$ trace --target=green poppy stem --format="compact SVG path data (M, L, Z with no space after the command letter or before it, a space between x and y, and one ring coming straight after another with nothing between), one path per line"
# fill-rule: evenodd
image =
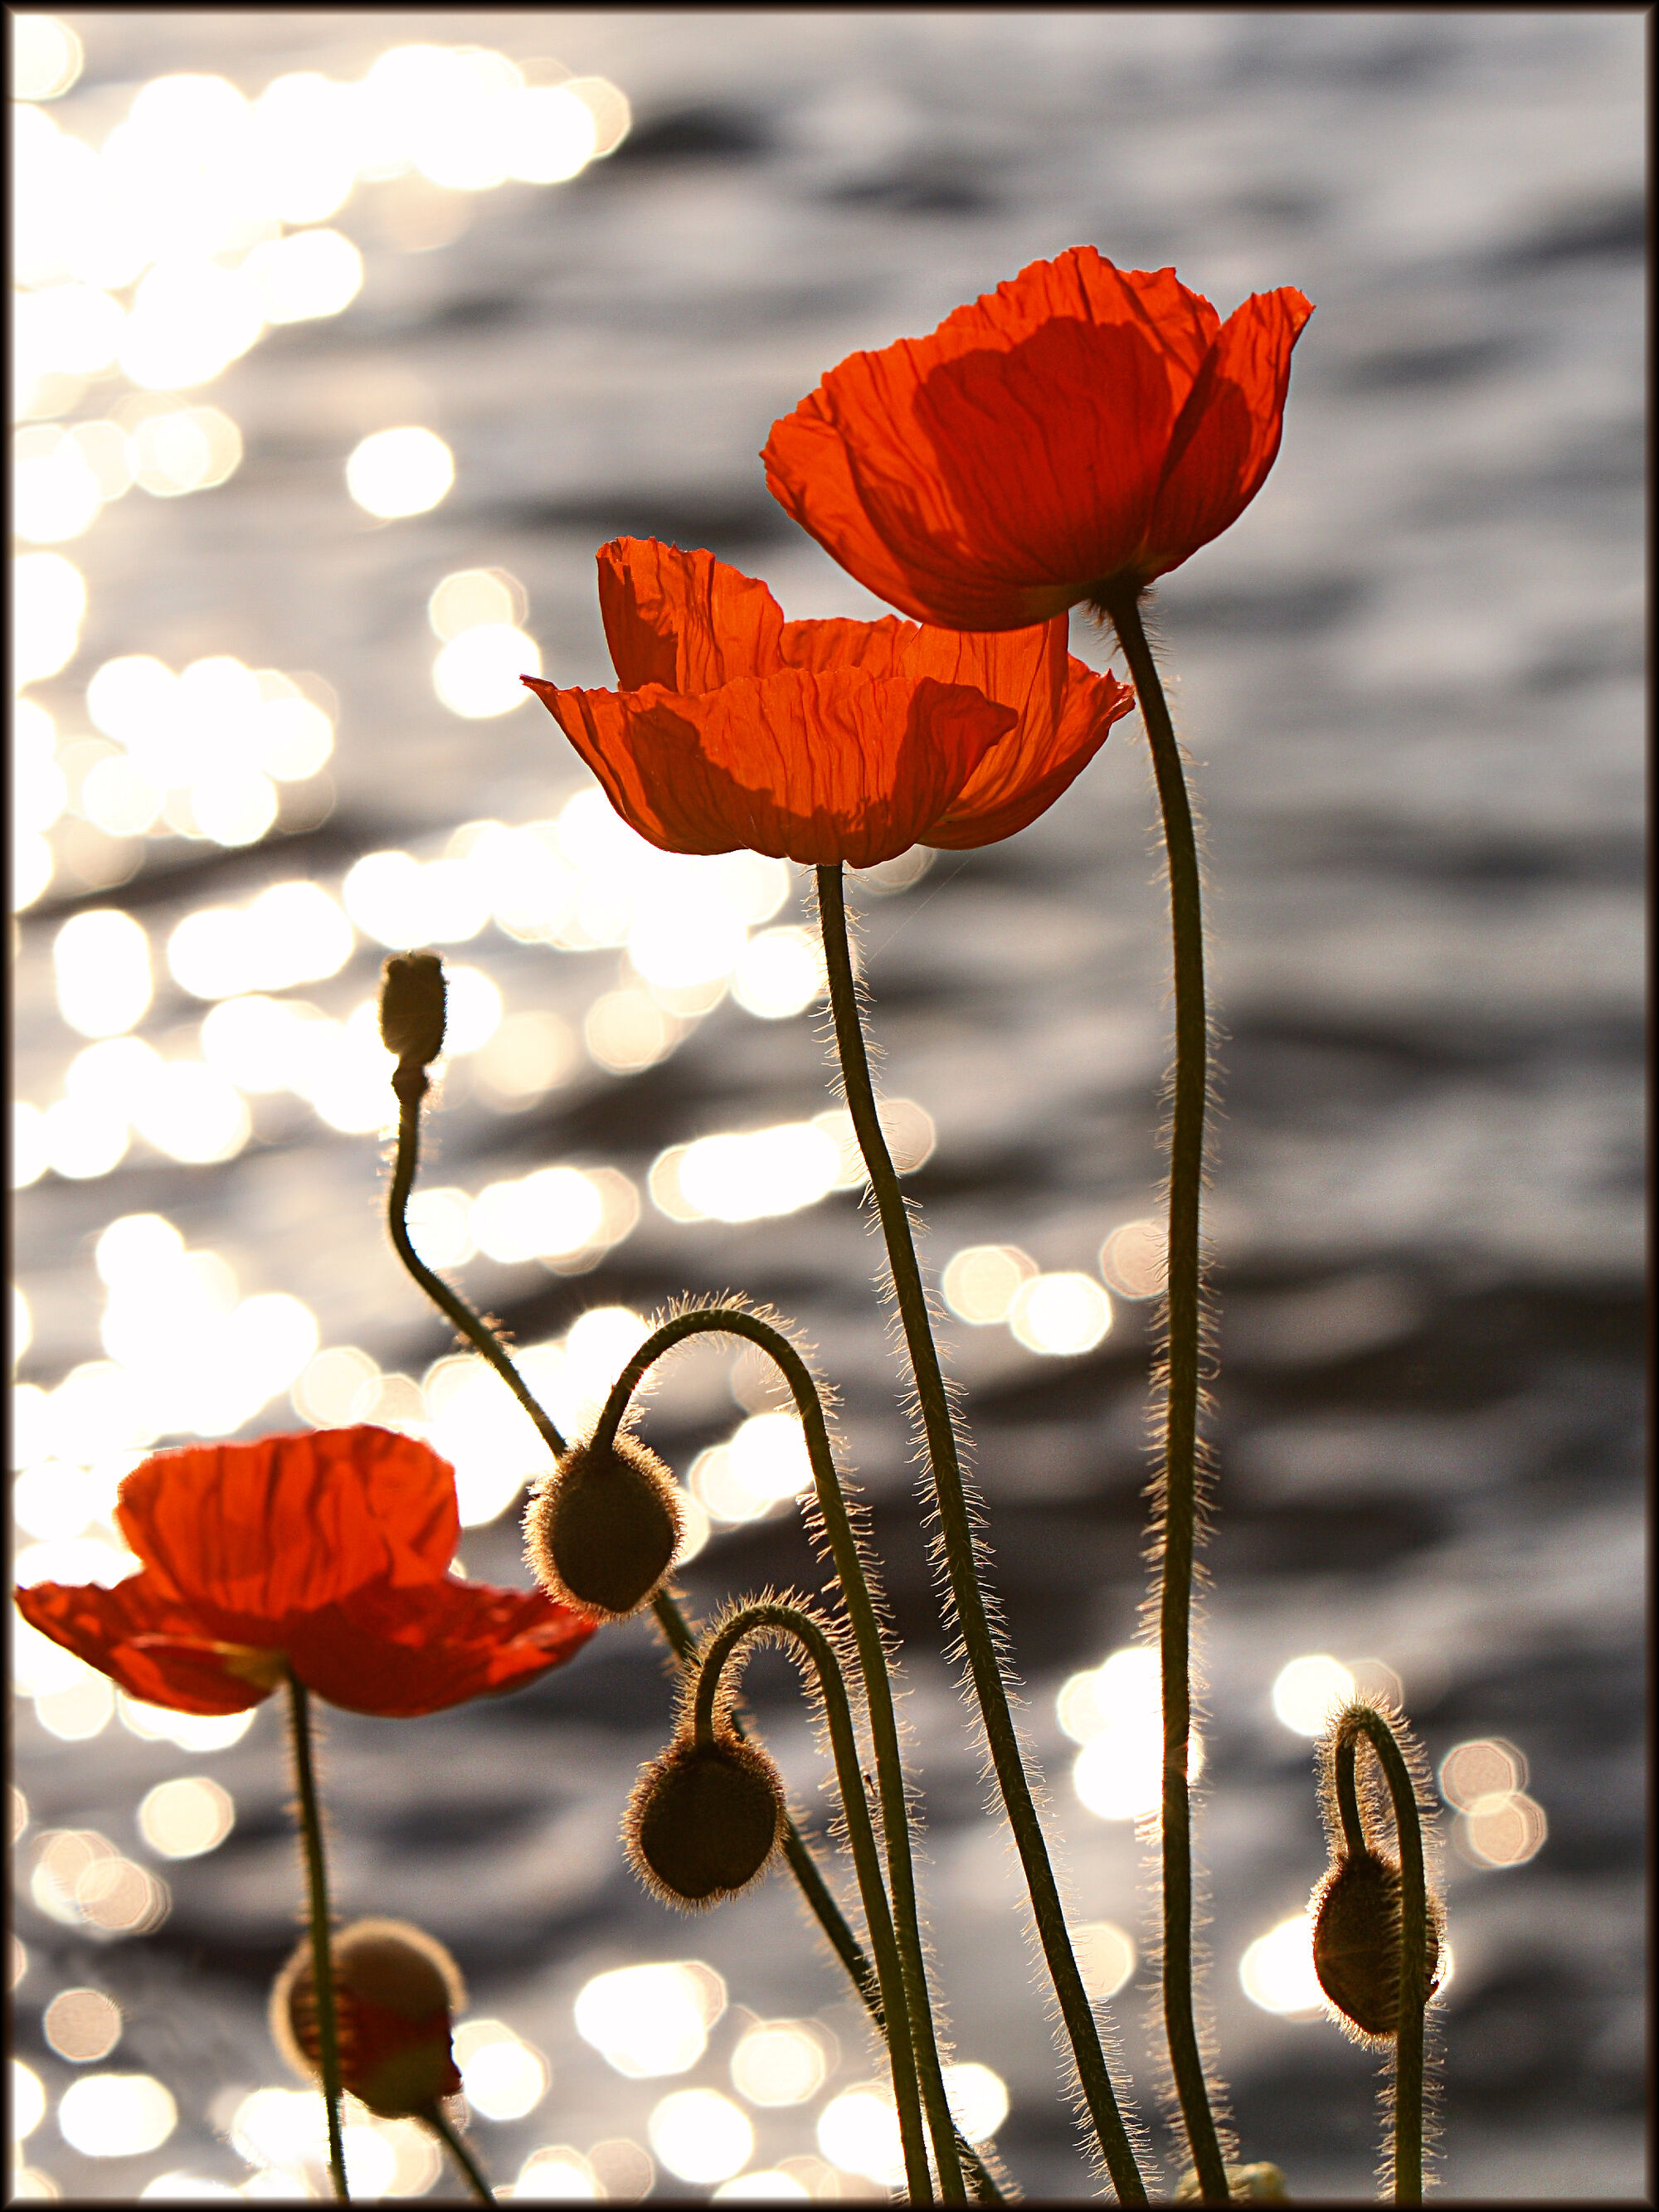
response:
M449 2150L462 2172L473 2195L483 2203L493 2205L496 2201L492 2188L464 2135L449 2121L440 2103L434 2101L423 2109L421 2118Z
M1385 1716L1371 1706L1351 1705L1340 1717L1334 1747L1334 1776L1344 1837L1350 1852L1369 1850L1356 1783L1356 1757L1359 1739L1369 1741L1384 1772L1392 1805L1401 1863L1401 1964L1393 2089L1392 2163L1394 2202L1420 2205L1424 2186L1423 2131L1429 1911L1421 1813L1412 1773L1394 1729Z
M1169 1225L1164 1325L1160 1639L1164 1732L1161 1819L1164 2014L1172 2072L1203 2201L1228 2202L1222 2149L1209 2097L1194 2015L1193 1951L1194 1892L1188 1771L1192 1714L1190 1640L1200 1462L1199 1426L1203 1291L1200 1210L1204 1173L1209 1067L1200 872L1193 814L1168 703L1133 590L1103 602L1126 653L1149 741L1162 817L1170 884L1176 1015L1176 1050L1170 1142Z
M421 1108L428 1086L424 1069L403 1062L392 1078L400 1108L397 1148L388 1194L387 1219L392 1243L408 1273L509 1389L556 1457L562 1457L568 1444L561 1431L532 1395L499 1336L414 1250L407 1226L407 1206L418 1174ZM800 1893L884 2038L888 2032L876 1974L818 1869L810 1846L792 1819L786 1826L785 1853ZM696 1640L679 1606L666 1591L659 1591L652 1607L665 1639L684 1665ZM954 2135L956 2154L969 2172L979 2202L1000 2202L1002 2194L985 2161L957 2131ZM908 1824L901 1822L897 1832L908 1843ZM925 2015L932 2040L931 2013Z
M723 1669L737 1647L762 1630L775 1630L796 1640L809 1656L817 1678L830 1739L848 1838L856 1869L888 2027L891 2076L903 2153L908 2196L912 2203L934 2202L901 1960L880 1867L847 1690L838 1656L822 1624L801 1606L764 1601L749 1605L718 1626L700 1654L692 1717L697 1742L713 1741L717 1699Z
M768 1353L787 1382L800 1418L813 1476L817 1502L854 1634L874 1746L877 1779L909 2021L943 2197L949 2202L965 2198L966 2186L943 2076L920 1929L908 1800L885 1642L874 1594L836 1469L820 1392L800 1353L777 1328L741 1306L717 1305L690 1310L667 1321L641 1346L612 1386L592 1439L600 1450L609 1445L635 1391L653 1364L678 1343L698 1334L716 1333L740 1336Z
M339 2201L349 2201L341 2114L342 2083L335 1984L332 1967L331 1921L322 1823L313 1766L309 1695L306 1687L290 1670L288 1674L292 1748L299 1803L300 1830L307 1881L313 1980L317 2005L319 2069L326 2111L330 2172L334 2195Z
M818 900L835 1032L848 1103L873 1191L925 1431L951 1597L994 1767L1024 1871L1040 1936L1096 2136L1121 2201L1145 2203L1147 2196L1110 2078L1094 2015L1081 1978L1013 1720L981 1584L982 1560L969 1507L951 1408L937 1352L907 1206L878 1118L848 940L841 866L817 869Z

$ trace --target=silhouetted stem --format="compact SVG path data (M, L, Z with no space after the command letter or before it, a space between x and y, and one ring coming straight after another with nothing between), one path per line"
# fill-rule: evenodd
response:
M1396 2203L1417 2204L1423 2201L1423 2124L1425 2011L1428 1995L1426 1971L1429 1919L1421 1818L1414 1784L1396 1736L1385 1717L1371 1707L1351 1706L1340 1716L1335 1747L1335 1781L1345 1840L1350 1851L1369 1850L1356 1785L1356 1753L1360 1737L1369 1740L1382 1768L1392 1803L1401 1867L1401 1963L1395 2065L1393 2133L1394 2199Z
M308 1692L291 1671L288 1675L292 1747L297 1787L301 1835L307 1874L313 1978L317 2008L319 2071L326 2109L330 2172L334 2196L343 2202L349 2199L341 2116L342 2086L335 1984L332 1968L331 1922L322 1826L313 1767Z
M1193 1948L1194 1895L1188 1771L1191 1728L1190 1633L1197 1516L1201 1300L1200 1206L1209 1071L1200 873L1192 811L1168 704L1133 591L1106 605L1126 653L1149 741L1161 811L1169 872L1175 993L1176 1049L1170 1124L1159 1629L1164 1727L1161 1820L1164 2012L1171 2067L1203 2201L1228 2202L1222 2152L1209 2100L1194 2016Z
M878 1115L848 936L841 867L817 869L819 907L835 1030L849 1110L871 1180L925 1431L951 1595L994 1770L1026 1877L1038 1930L1095 2133L1121 2200L1144 2203L1146 2195L1110 2079L1094 2016L1081 1979L1013 1721L988 1613L951 1410L935 1346L906 1204Z
M799 1642L811 1660L823 1698L842 1801L886 2016L892 2075L909 2198L913 2202L933 2202L901 1963L865 1791L850 1705L836 1653L821 1624L804 1608L783 1602L764 1601L749 1606L719 1627L701 1653L694 1705L694 1728L698 1743L712 1742L722 1670L738 1646L761 1630L776 1630Z
M452 2124L440 2104L434 2101L426 2107L422 2115L427 2124L447 2148L464 2174L475 2197L482 2203L493 2205L496 2201L494 2192L470 2146L459 2130Z
M401 1062L392 1079L400 1106L398 1146L388 1199L388 1226L392 1243L403 1265L416 1283L507 1384L556 1458L564 1455L564 1437L536 1400L494 1331L415 1253L405 1218L418 1167L420 1106L428 1086L425 1069Z
M392 1080L400 1104L398 1144L388 1195L388 1227L392 1244L407 1272L510 1389L556 1458L568 1448L562 1433L532 1395L497 1334L414 1253L405 1216L419 1167L420 1109L428 1085L423 1070L400 1066ZM786 1827L785 1854L802 1895L884 2037L887 2030L878 1978L819 1871L809 1845L792 1819ZM653 1611L669 1644L684 1664L696 1642L679 1606L665 1590L653 1599ZM969 2171L980 2201L1001 2202L1001 2192L980 2155L954 2130L956 2155ZM936 2050L930 2008L923 2013L928 2044ZM900 1820L896 1830L908 1853L908 1821ZM741 1721L733 1714L732 1723L741 1734Z
M816 1495L854 1634L870 1718L894 1912L911 2029L943 2197L951 2202L966 2196L955 2127L945 2093L921 1936L907 1796L887 1656L876 1604L839 1480L818 1388L799 1354L780 1331L741 1307L714 1306L683 1312L658 1328L629 1361L610 1393L593 1439L601 1450L610 1443L636 1387L656 1359L693 1334L715 1333L741 1336L769 1354L787 1383L799 1416L813 1473Z

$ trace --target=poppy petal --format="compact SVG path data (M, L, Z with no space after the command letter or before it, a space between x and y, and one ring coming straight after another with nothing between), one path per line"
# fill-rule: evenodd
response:
M482 1694L515 1689L575 1655L597 1629L594 1620L559 1605L538 1590L512 1590L447 1577L417 1595L385 1584L355 1592L349 1600L290 1624L289 1654L295 1673L315 1694L344 1709L386 1717L410 1717L444 1710Z
M1224 325L1171 441L1173 450L1154 507L1143 557L1147 575L1159 574L1231 526L1259 490L1279 453L1293 348L1314 307L1298 290L1285 287L1271 294L1251 295Z
M600 605L607 641L621 689L635 691L655 683L677 694L710 691L732 678L774 673L781 665L777 641L784 618L769 588L701 550L685 550L651 540L623 538L601 547L597 557Z
M349 1429L270 1437L252 1443L212 1445L156 1455L123 1480L116 1516L124 1534L161 1589L219 1611L273 1621L326 1603L383 1576L399 1584L420 1584L443 1577L459 1537L453 1469L418 1440L366 1425Z
M1015 713L969 688L933 680L868 679L854 669L814 674L788 669L769 678L734 681L702 697L670 694L653 685L636 694L566 690L526 678L599 778L618 811L647 840L669 851L711 854L744 848L811 865L871 866L908 849L945 813L983 755L1014 726Z
M924 840L929 846L946 849L974 848L1009 837L1032 823L1062 795L1103 746L1113 724L1132 710L1136 697L1132 689L1070 657L1061 715L1039 726L1028 720L1006 744L988 751L954 804Z
M135 1699L203 1716L251 1710L270 1694L271 1683L260 1681L245 1658L240 1674L230 1662L239 1656L237 1648L210 1637L149 1575L139 1575L109 1589L42 1583L15 1592L16 1607L31 1626L106 1674Z
M938 668L921 668L915 665L915 646L921 633L919 625L889 617L872 622L841 618L787 622L783 626L780 645L781 665L811 672L826 672L837 668L855 668L872 678L904 677L930 672L947 681L957 680Z

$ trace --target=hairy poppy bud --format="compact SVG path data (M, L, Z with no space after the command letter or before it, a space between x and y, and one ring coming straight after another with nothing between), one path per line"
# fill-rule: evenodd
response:
M617 1435L605 1449L576 1445L534 1492L525 1520L527 1559L539 1583L555 1599L600 1618L618 1619L632 1614L654 1592L672 1566L684 1529L677 1484L660 1459L633 1438Z
M1224 2170L1231 2201L1289 2202L1282 2171L1271 2160L1239 2164L1227 2163ZM1188 2172L1176 2191L1176 2203L1193 2203L1200 2200L1200 2186L1195 2174Z
M383 964L379 1024L384 1045L402 1063L424 1067L441 1056L445 1036L447 988L441 960L436 954L424 951L390 957Z
M336 1995L336 2021L342 2086L380 2118L416 2115L462 2087L451 2043L452 2010L465 2000L455 1964L439 1943L410 1923L373 1918L356 1923L336 1936L331 1947ZM299 2074L320 2076L320 2036L311 1943L307 1938L283 1968L273 1989L270 2012L273 2035L284 2055Z
M769 1755L726 1731L702 1744L688 1734L642 1770L631 1797L624 1823L624 1844L635 1873L665 1902L690 1909L713 1905L742 1891L762 1873L775 1850L785 1817L782 1783Z
M1364 2035L1389 2039L1397 2033L1400 2009L1401 1875L1398 1865L1362 1850L1344 1856L1325 1878L1315 1895L1313 1955L1317 1978L1328 2000ZM1431 1994L1436 1984L1440 1948L1436 1905L1431 1899L1425 1944L1425 1988Z

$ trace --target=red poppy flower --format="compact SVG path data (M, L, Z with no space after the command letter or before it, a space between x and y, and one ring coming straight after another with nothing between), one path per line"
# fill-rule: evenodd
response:
M1066 655L1065 617L1007 635L969 635L886 619L787 623L766 586L702 552L624 538L602 548L598 556L602 612L620 691L569 690L526 678L597 775L617 811L646 839L667 851L717 854L740 846L808 864L871 866L919 842L954 848L992 842L1024 828L1067 788L1134 700L1130 690Z
M574 1655L595 1625L535 1590L511 1590L459 1580L447 1572L460 1534L453 1469L424 1443L371 1425L157 1454L123 1480L115 1518L143 1570L111 1589L43 1583L15 1593L19 1609L34 1627L103 1672L137 1699L189 1713L221 1714L249 1709L266 1698L289 1672L335 1705L374 1715L408 1717L441 1711L482 1693L514 1688Z
M1208 301L1180 284L1172 270L1125 272L1085 246L1041 262L948 317L930 337L848 356L793 413L776 422L763 453L769 489L792 515L860 583L921 621L965 629L1011 629L1043 620L1079 602L1144 587L1230 526L1258 491L1279 452L1291 349L1313 307L1294 288L1250 296L1224 325Z

